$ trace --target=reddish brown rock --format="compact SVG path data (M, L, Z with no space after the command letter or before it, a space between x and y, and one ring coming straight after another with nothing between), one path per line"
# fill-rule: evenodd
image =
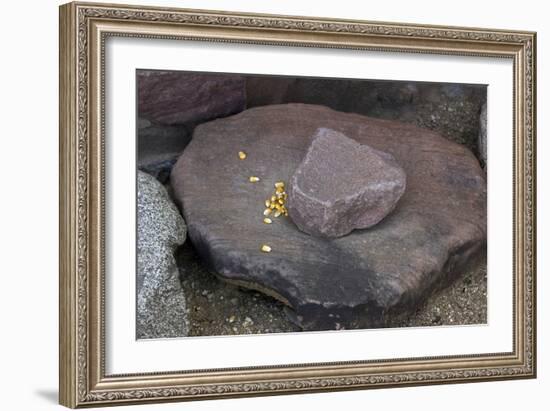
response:
M198 123L236 113L242 111L246 105L245 78L240 76L218 74L205 74L189 72L140 70L137 75L138 113L140 117L162 124L173 125L187 124L191 127Z
M190 238L205 263L223 279L275 296L294 309L297 319L305 329L327 329L383 326L390 314L417 308L433 289L457 278L465 267L486 246L486 182L478 161L466 147L447 140L434 132L403 123L338 112L321 106L290 104L251 109L231 117L206 123L196 128L193 138L174 167L171 178L177 200L182 204ZM301 232L289 218L280 217L271 224L262 223L264 202L277 180L288 181L302 160L316 130L321 127L333 129L361 143L392 155L406 172L407 188L393 212L376 225L366 230L356 230L346 236L335 239L317 238ZM271 246L270 254L259 251L262 243ZM239 160L237 153L242 150L248 154L245 160ZM248 182L251 175L261 177L258 183Z
M299 229L309 234L329 238L340 237L349 233L353 230L368 228L378 223L392 211L405 190L406 182L405 173L392 156L349 138L341 133L325 128L320 128L316 132L311 145L308 149L304 158L291 178L288 189L288 208L290 216Z

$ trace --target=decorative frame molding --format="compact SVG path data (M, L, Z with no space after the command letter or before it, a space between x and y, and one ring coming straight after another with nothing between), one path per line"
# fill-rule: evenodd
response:
M536 33L527 32L321 19L311 18L83 3L70 3L60 7L60 403L69 407L96 406L157 401L198 399L398 386L466 382L518 378L536 377L536 255L536 175L536 112ZM110 36L181 39L278 45L359 49L414 53L468 55L509 58L514 62L514 334L514 352L478 355L299 365L114 376L104 375L104 172L103 168L104 66L104 42Z

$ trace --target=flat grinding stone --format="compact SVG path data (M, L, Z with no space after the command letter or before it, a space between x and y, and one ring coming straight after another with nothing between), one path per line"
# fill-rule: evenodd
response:
M300 324L306 329L358 328L383 326L389 315L415 309L435 288L453 280L486 245L486 182L478 161L469 150L433 132L398 122L333 111L323 106L288 104L250 109L234 116L209 122L197 127L192 140L178 160L171 175L175 196L183 210L191 240L208 268L224 279L272 295L292 307ZM279 217L271 225L262 222L265 199L272 193L275 182L289 180L305 155L315 131L320 128L329 128L393 156L406 172L407 188L394 211L376 226L335 239L313 237L300 231L289 218ZM272 247L271 253L260 253L262 243ZM237 151L246 151L247 159L239 160ZM248 179L252 175L260 177L260 182L250 183Z
M303 160L291 178L288 188L288 211L293 222L303 231L312 235L329 238L340 237L350 233L353 229L370 227L378 223L393 209L405 190L406 182L405 172L390 154L379 151L365 144L361 144L336 131L320 127L316 132Z

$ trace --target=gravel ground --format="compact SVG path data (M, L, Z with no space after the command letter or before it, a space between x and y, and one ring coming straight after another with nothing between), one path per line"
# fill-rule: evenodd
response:
M286 308L281 302L257 292L241 288L222 281L208 271L201 262L195 251L188 240L176 255L188 308L189 336L231 335L288 332L297 331L301 329L288 320L285 313Z
M189 324L190 322L189 336L256 334L300 331L300 328L290 321L285 313L287 309L281 302L260 293L229 284L219 279L204 267L190 242L188 240L185 245L179 249L176 257L187 302ZM450 286L434 294L413 314L402 316L391 321L389 326L394 327L452 325L481 324L487 321L487 285L486 260L484 257Z
M446 288L435 293L420 307L413 313L391 322L390 326L395 327L449 325L483 324L487 322L487 268L486 255L481 260L468 270L456 281Z

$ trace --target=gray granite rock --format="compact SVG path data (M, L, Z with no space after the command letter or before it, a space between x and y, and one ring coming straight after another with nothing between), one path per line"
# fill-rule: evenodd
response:
M179 273L175 260L174 253L177 247L185 242L186 234L186 225L178 210L169 197L164 187L153 177L138 170L137 175L137 318L137 338L157 338L178 337L187 335L188 329L188 324L185 299L179 278Z
M329 238L341 237L356 229L365 229L378 223L393 210L406 188L406 176L404 171L390 154L385 153L351 139L336 131L321 127L316 132L312 142L303 159L290 180L288 190L288 210L290 216L299 229L309 234Z
M488 104L484 103L481 108L480 119L479 118L480 124L478 142L479 155L483 165L486 170L487 164L487 105Z
M375 327L385 325L392 314L415 310L434 290L459 278L472 260L486 248L486 180L478 160L467 148L446 139L435 132L404 123L339 112L321 106L297 104L286 104L254 108L234 116L206 123L196 128L192 139L172 170L171 181L177 202L182 205L191 241L205 264L222 279L271 295L291 307L299 324L308 330ZM366 230L356 230L344 237L328 239L308 235L299 230L290 218L279 217L271 224L262 223L265 198L273 191L274 183L281 180L287 182L303 159L316 130L323 127L333 129L361 143L392 155L406 172L407 188L393 212L376 225ZM271 246L271 253L260 252L262 243ZM245 160L239 160L237 153L242 150L248 154ZM251 184L248 179L252 174L261 180Z

